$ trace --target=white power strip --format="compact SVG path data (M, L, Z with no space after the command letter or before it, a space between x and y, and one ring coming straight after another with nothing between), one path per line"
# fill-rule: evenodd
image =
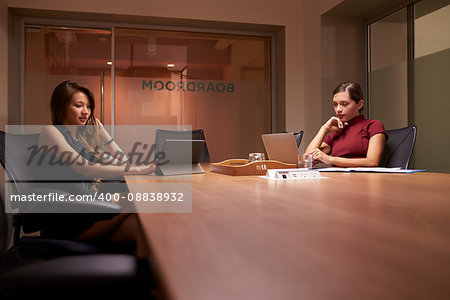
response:
M283 180L284 179L288 180L289 179L307 179L322 178L319 171L315 170L311 170L304 168L300 168L296 169L268 169L265 177L267 178Z

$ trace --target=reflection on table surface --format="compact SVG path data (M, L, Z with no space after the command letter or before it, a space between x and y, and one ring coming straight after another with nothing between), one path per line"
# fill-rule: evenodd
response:
M403 174L352 173L322 173L327 179L276 181L253 176L229 176L208 172L192 176L192 213L152 214L139 214L152 254L151 261L157 268L163 287L170 298L177 299L389 299L444 298L450 296L450 238L450 174L425 173ZM150 180L153 176L126 176L131 192L138 192L135 183Z

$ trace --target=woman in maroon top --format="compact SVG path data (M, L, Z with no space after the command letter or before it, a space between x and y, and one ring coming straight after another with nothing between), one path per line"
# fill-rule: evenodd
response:
M379 165L382 156L386 138L386 133L381 121L375 120L365 119L361 113L364 103L361 87L358 83L348 82L339 85L333 92L333 104L337 117L332 117L322 126L317 134L306 149L305 153L311 153L314 161L341 167L374 167Z

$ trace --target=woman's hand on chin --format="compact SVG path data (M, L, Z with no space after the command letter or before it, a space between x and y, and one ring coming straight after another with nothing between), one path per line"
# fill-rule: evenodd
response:
M346 122L342 122L339 118L335 117L332 117L323 125L327 132L332 132L340 130L349 124Z

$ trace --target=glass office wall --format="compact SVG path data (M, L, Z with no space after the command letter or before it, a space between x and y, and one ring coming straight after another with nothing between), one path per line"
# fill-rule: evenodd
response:
M104 122L110 123L111 67L107 62L111 63L111 32L107 30L42 26L34 25L26 25L25 30L24 60L25 66L24 72L23 113L23 124L32 125L51 124L50 107L50 98L54 88L60 83L66 80L77 81L87 86L94 94L96 101L96 116L101 119L101 112L104 112Z
M369 39L369 84L370 118L382 120L388 130L407 126L417 125L418 131L411 167L438 172L450 172L450 158L447 153L450 146L450 128L445 124L450 107L450 92L448 88L448 78L450 78L450 37L448 33L450 28L450 6L448 1L422 0L408 6L373 23L368 25Z
M447 123L450 107L450 91L449 87L450 71L450 4L446 1L429 1L425 0L415 4L414 34L414 122L418 129L418 141L415 148L415 163L417 167L440 172L450 172L450 158L448 154L450 147L450 127Z
M392 14L373 23L369 26L370 34L370 69L369 84L370 114L371 118L383 120L382 121L386 129L391 129L404 127L408 125L407 101L407 16L406 7Z
M246 158L249 152L264 152L260 134L271 132L271 86L270 37L142 29L118 28L108 30L32 25L25 25L25 60L23 103L23 124L50 124L49 100L55 86L66 79L81 82L93 91L96 99L96 114L105 124L128 125L190 125L194 129L202 128L205 133L212 161L219 161L230 158Z
M115 124L144 124L191 125L193 129L204 129L212 161L219 161L229 158L246 158L249 152L264 151L260 134L270 132L271 117L270 76L270 38L235 35L122 28L115 28Z

